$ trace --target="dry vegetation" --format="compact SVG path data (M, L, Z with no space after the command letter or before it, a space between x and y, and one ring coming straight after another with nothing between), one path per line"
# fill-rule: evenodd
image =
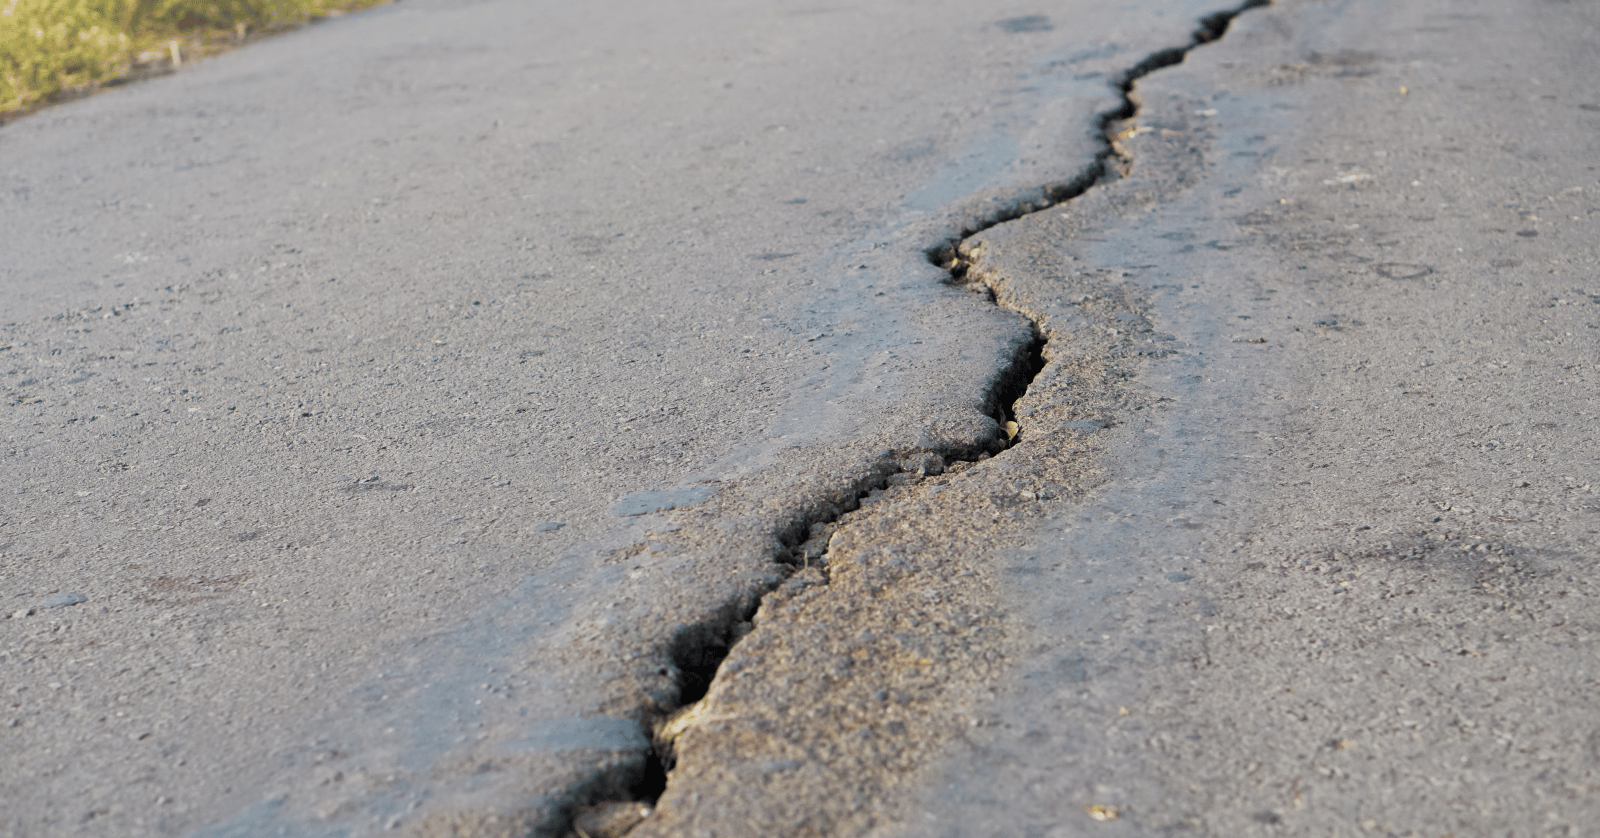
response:
M220 52L253 36L297 26L309 20L375 5L384 0L0 0L0 116L91 89L114 79L161 73L189 58Z

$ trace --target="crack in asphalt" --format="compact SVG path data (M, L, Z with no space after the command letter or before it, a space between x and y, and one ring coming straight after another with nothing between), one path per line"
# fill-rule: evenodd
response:
M1042 198L1023 199L997 209L924 251L927 259L950 274L946 282L986 296L991 303L1021 313L1032 324L1034 339L1016 352L991 386L984 400L985 411L999 427L996 437L972 449L887 452L854 483L853 493L839 506L811 517L797 516L778 538L783 551L772 558L792 572L817 566L827 582L829 541L841 517L897 488L897 475L936 475L997 456L1022 439L1013 408L1045 366L1044 349L1047 342L1043 328L1033 316L999 302L989 278L971 270L975 257L964 247L971 238L991 228L1072 201L1093 188L1127 176L1134 160L1119 142L1138 128L1121 126L1140 111L1134 88L1142 77L1182 62L1190 51L1222 38L1234 19L1248 10L1271 5L1272 0L1247 0L1236 7L1202 17L1187 44L1153 52L1109 82L1121 95L1121 104L1094 116L1093 129L1102 146L1092 162L1073 178L1041 186ZM573 795L574 804L561 822L540 833L590 838L619 838L645 818L666 787L675 763L673 744L677 737L701 721L701 703L725 658L748 631L761 604L749 608L732 604L676 635L667 650L680 686L677 703L650 721L653 746L643 765L615 769L623 775L599 778ZM614 798L580 809L579 800L596 800L599 795Z
M999 208L927 251L929 261L950 272L957 282L964 276L969 265L960 254L960 245L973 236L998 225L1058 206L1079 197L1090 189L1126 175L1132 158L1120 144L1121 136L1113 130L1117 124L1135 116L1140 108L1133 91L1138 80L1160 69L1181 63L1191 50L1220 39L1234 19L1249 10L1270 5L1273 0L1248 0L1240 5L1202 18L1187 45L1160 50L1149 55L1109 82L1122 98L1121 105L1094 116L1094 132L1103 144L1092 163L1074 177L1041 187L1042 199L1024 199Z

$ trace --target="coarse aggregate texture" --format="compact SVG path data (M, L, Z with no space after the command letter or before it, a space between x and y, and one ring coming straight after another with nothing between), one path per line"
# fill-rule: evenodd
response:
M1118 101L1108 79L1154 50L1187 40L1208 2L1077 3L1043 15L1031 4L891 3L828 9L745 3L643 4L408 1L306 30L0 126L1 384L6 399L0 540L0 798L3 829L17 835L512 834L565 829L578 804L634 793L649 776L650 727L692 694L813 523L837 516L919 454L969 458L999 447L999 390L1036 338L1029 320L951 283L925 252L1082 176L1100 149L1092 118Z
M1118 132L1129 174L1070 203L990 229L962 244L968 274L1041 325L1048 363L1016 408L1022 443L948 480L940 492L999 498L1000 474L1016 475L1014 507L973 500L968 516L924 514L931 501L909 498L839 530L866 532L829 559L844 613L823 595L773 597L750 636L784 624L792 641L736 646L710 691L703 725L686 733L661 809L712 834L748 834L754 822L791 834L825 834L806 813L846 811L851 833L879 835L1577 835L1600 820L1595 559L1600 522L1593 375L1600 333L1600 182L1599 21L1593 6L1573 3L1285 2L1238 17L1224 41L1138 83L1139 114ZM910 631L901 645L955 633L949 619L976 613L984 649L905 701L871 704L859 686L826 686L829 671L887 631L930 616L938 629ZM853 772L846 802L806 797L805 767L777 762L827 728ZM774 695L815 693L825 725L772 724ZM933 655L876 654L879 677L910 682ZM975 575L947 608L937 581L950 567ZM913 580L903 593L865 583L875 576Z

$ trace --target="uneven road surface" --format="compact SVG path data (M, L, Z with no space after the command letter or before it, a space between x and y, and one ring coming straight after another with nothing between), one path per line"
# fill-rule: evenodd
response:
M404 0L0 127L0 382L7 396L0 541L0 820L5 835L1201 835L1579 835L1600 821L1600 512L1595 369L1600 332L1600 7L1546 0L1288 0L1248 10L1208 3L565 4Z

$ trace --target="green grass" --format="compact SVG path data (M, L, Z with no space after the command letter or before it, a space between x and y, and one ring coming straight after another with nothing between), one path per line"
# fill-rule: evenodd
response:
M0 114L30 107L63 91L90 88L101 82L127 74L135 65L169 61L175 40L184 59L219 52L244 40L249 35L287 29L317 17L370 6L383 0L0 0Z

